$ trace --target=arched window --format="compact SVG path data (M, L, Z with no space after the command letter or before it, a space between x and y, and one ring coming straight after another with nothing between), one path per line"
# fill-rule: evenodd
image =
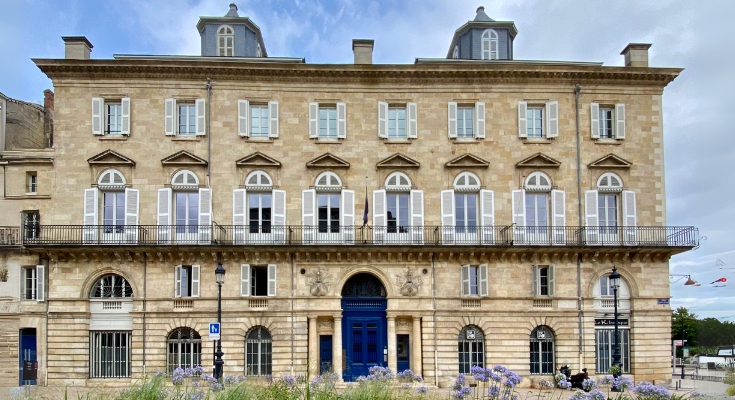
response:
M487 29L482 33L481 42L481 49L482 51L481 58L485 60L494 60L498 59L498 35L496 31L492 29Z
M103 172L100 176L97 183L100 190L120 190L125 188L126 181L123 175L118 171L114 169L110 169Z
M262 50L260 43L257 43L256 48L256 57L263 57Z
M98 179L97 186L101 193L102 198L101 211L102 212L103 238L103 242L116 242L123 239L121 235L124 231L126 212L126 200L125 187L126 181L123 175L117 170L110 169L103 172ZM132 199L133 204L137 203L137 191L133 194L136 198Z
M185 369L201 366L201 336L193 329L186 327L181 327L174 330L168 335L167 342L167 369L170 374L174 369L179 368Z
M104 299L117 298L128 298L133 297L133 292L131 287L127 280L121 276L116 274L108 274L99 278L92 288L90 294L90 298L100 298Z
M617 242L618 238L618 229L620 218L620 210L621 206L620 197L620 193L623 187L622 181L619 176L613 173L604 173L598 180L597 184L598 188L597 197L597 214L599 221L600 233L602 241L606 243L611 242Z
M453 53L452 58L455 59L459 59L459 50L458 45L455 45L454 50L453 48Z
M250 330L246 337L246 353L245 376L267 376L272 374L272 339L270 333L263 326L258 326Z
M388 176L385 182L385 193L387 233L407 233L410 222L410 200L411 182L406 174L399 172L394 172Z
M190 190L197 189L199 185L198 177L192 172L188 170L181 170L174 175L171 182L172 189L177 190Z
M386 177L385 185L386 191L411 191L411 182L409 177L401 172L395 172Z
M527 191L545 191L547 192L551 190L551 179L545 173L537 171L532 173L526 178L524 186Z
M455 191L480 191L480 181L478 177L474 174L470 172L461 172L455 179L453 184Z
M530 339L530 370L531 374L553 374L555 370L554 367L554 336L551 330L545 326L538 326L531 332Z
M461 330L458 339L459 373L468 374L471 372L471 367L474 366L484 367L484 336L481 330L476 326L472 325L468 325Z
M549 202L549 193L551 190L551 180L545 173L537 171L530 174L526 179L524 183L525 195L525 200L526 238L533 243L544 242L548 240L548 232L547 227L551 225L549 222Z
M204 209L200 211L200 204L204 203L200 197L204 191L205 195L209 195L209 191L205 189L199 190L199 182L197 177L192 171L186 170L181 170L174 175L171 183L173 202L173 220L175 227L175 236L177 241L184 242L195 242L199 240L200 222L200 212L205 213L211 211Z
M610 285L609 274L605 274L597 281L593 290L594 303L597 311L596 321L601 320L603 324L595 324L595 330L596 370L598 374L607 371L612 364L612 357L615 339L614 332L614 321L612 317L614 310L614 291ZM622 369L624 373L630 373L630 349L631 345L630 338L630 288L622 277L617 288L619 333Z
M270 234L274 216L273 191L273 183L269 175L262 171L252 171L245 180L247 194L245 216L249 227L248 232L252 234L256 234L263 233Z
M271 190L273 185L272 181L269 175L262 171L253 171L247 176L246 181L246 186L248 190Z
M231 26L223 25L218 28L217 34L217 52L218 56L226 56L230 57L233 56L234 42L234 32Z
M315 188L316 189L318 233L338 233L340 229L342 213L341 206L341 195L342 183L339 177L333 172L324 172L317 177Z
M477 232L479 214L478 199L478 193L480 189L480 180L476 175L470 172L462 172L455 178L454 182L455 234L462 234L466 233L473 234Z
M322 190L326 191L331 190L341 190L342 186L342 183L340 179L335 173L327 171L319 175L316 180L316 185L315 185L318 190Z
M614 173L604 173L598 180L597 185L599 191L614 191L618 192L623 190L623 183L619 176Z

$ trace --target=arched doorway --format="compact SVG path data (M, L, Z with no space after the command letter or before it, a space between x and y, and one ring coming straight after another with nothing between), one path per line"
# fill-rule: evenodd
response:
M366 273L360 273L350 278L342 288L342 302L343 316L342 333L345 358L343 376L344 381L353 381L360 376L367 376L369 368L373 366L387 366L387 333L386 312L387 304L385 288L380 280L373 275Z

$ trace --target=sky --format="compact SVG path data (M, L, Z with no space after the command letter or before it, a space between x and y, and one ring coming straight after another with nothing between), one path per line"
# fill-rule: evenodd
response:
M668 225L700 228L701 248L672 257L670 270L671 274L690 274L701 286L683 286L685 279L672 278L672 309L683 305L699 316L735 321L735 207L729 202L735 193L735 176L725 172L735 165L735 146L729 140L735 138L735 74L731 73L735 60L735 26L729 18L735 14L735 1L658 0L654 1L618 0L449 0L359 1L355 0L237 0L240 16L249 16L261 29L269 56L304 57L308 63L352 63L352 38L375 39L374 62L389 64L413 63L416 57L445 57L455 29L474 17L476 8L481 5L492 19L514 21L519 31L513 46L515 59L603 62L612 66L623 66L622 49L630 42L653 43L649 53L651 67L685 67L685 71L664 90L664 131ZM44 89L53 87L30 58L64 58L63 36L85 35L94 46L91 58L111 58L113 54L167 54L200 55L200 43L196 26L199 16L224 16L228 9L229 0L0 0L0 92L23 101L42 101ZM723 288L709 283L724 276L728 281Z

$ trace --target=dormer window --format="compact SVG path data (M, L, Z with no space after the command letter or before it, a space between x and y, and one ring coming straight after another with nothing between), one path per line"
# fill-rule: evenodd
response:
M232 57L234 54L234 32L231 26L223 25L218 29L217 34L217 52L218 56Z
M454 50L453 48L453 53L452 58L455 59L459 59L459 50L458 45L455 45Z
M498 35L496 31L492 29L486 29L483 33L481 39L481 51L482 49L481 58L484 60L498 60Z
M257 42L256 49L256 57L263 57L261 45L258 43Z

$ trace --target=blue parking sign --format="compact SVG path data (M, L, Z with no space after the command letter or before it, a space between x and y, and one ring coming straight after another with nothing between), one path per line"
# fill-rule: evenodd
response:
M209 339L212 340L220 340L220 323L218 322L213 322L209 324Z

